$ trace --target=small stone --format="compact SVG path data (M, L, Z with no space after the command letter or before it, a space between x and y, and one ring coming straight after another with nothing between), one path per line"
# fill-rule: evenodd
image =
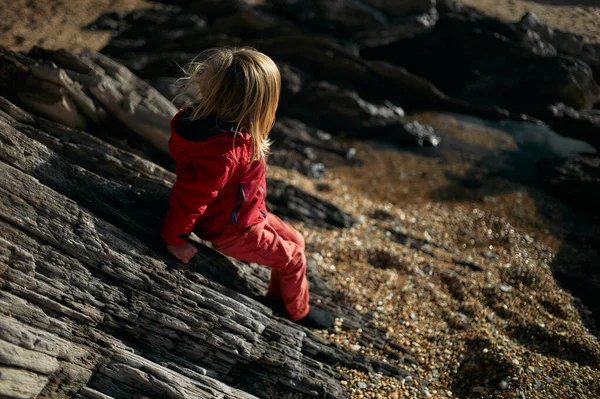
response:
M360 389L364 389L367 388L367 384L366 383L361 381L357 383L357 387Z
M512 287L505 285L500 285L500 290L507 293L512 291Z
M516 359L512 359L511 362L514 366L519 366L520 363L518 359L514 358Z
M365 216L361 215L359 216L358 216L356 220L358 224L363 224L367 221L366 220Z
M350 350L353 351L359 351L361 348L361 346L357 344L350 346Z
M509 385L508 381L504 380L500 382L500 387L503 391L504 390L508 389Z
M482 394L485 393L485 388L481 386L476 386L478 387L473 387L472 390L473 393L478 393Z
M498 259L499 256L496 254L490 251L487 251L482 254L485 258L490 259Z
M363 306L359 304L358 303L355 307L356 310L359 311L363 310Z

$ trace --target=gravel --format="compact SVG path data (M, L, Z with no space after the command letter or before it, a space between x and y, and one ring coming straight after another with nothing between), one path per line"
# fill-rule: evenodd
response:
M555 253L562 245L560 223L541 219L536 210L540 199L558 222L570 215L561 203L540 193L530 194L523 186L500 179L493 179L487 188L496 200L481 202L475 189L459 187L447 176L464 174L474 166L461 156L441 164L437 158L390 150L374 149L360 143L353 143L365 165L361 167L340 166L331 168L321 183L291 171L270 167L272 177L293 180L301 188L329 200L354 216L365 215L365 222L348 230L330 230L294 223L305 237L309 249L307 255L318 259L318 273L339 291L340 300L365 317L369 315L369 326L381 331L384 346L376 345L362 331L345 328L342 322L339 331L315 333L350 350L357 350L403 368L412 375L405 378L379 377L356 370L339 367L339 371L348 375L348 381L342 381L350 398L424 398L428 394L435 398L477 397L514 398L524 394L527 399L595 397L596 381L600 380L600 344L592 337L600 335L584 323L571 295L559 287L550 267L557 267ZM397 231L399 223L411 240L400 242L385 231ZM331 191L317 193L315 183L331 186ZM429 243L425 253L419 245L411 245L416 239ZM400 170L406 175L400 185L397 177ZM480 267L464 267L457 259ZM491 250L498 258L485 256ZM428 180L420 177L424 171L428 173ZM452 119L443 119L451 127Z

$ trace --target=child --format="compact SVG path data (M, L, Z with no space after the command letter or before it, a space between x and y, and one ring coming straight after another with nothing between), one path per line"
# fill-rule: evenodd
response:
M306 327L324 329L332 327L334 319L330 313L309 307L304 240L301 234L266 210L265 156L269 153L269 133L274 123L279 97L281 80L278 68L268 56L249 48L236 49L218 48L204 52L199 62L194 61L185 69L189 85L199 102L181 109L171 122L170 154L177 163L177 179L170 196L170 208L162 229L162 235L169 251L183 263L187 263L196 252L196 248L186 240L192 230L202 239L212 242L214 248L224 254L246 262L254 262L271 267L271 276L267 297L271 303L283 303L289 319Z

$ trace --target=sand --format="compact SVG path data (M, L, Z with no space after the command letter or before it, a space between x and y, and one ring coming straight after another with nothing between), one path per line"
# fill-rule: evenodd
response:
M600 43L600 0L459 0L459 3L477 8L489 15L511 21L517 21L527 12L534 12L541 22L558 29L575 33L583 36L588 43Z
M150 6L149 2L142 0L1 0L0 5L0 46L5 46L15 50L27 51L35 45L50 49L56 49L63 48L75 51L81 51L85 50L98 51L107 44L110 38L110 34L106 32L94 32L83 29L105 12L116 11L129 11Z

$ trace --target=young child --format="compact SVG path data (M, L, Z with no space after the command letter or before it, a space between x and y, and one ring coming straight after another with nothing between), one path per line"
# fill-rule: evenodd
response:
M246 48L237 49L219 48L206 51L186 68L189 89L193 90L197 102L180 110L171 122L170 152L177 165L177 179L170 196L170 207L161 233L169 251L183 263L187 263L196 252L196 248L186 240L192 230L201 238L212 243L214 248L224 254L246 262L253 262L271 267L271 276L267 297L272 304L282 303L290 320L309 328L326 329L333 325L334 317L329 313L310 307L306 273L305 244L301 234L266 209L265 157L269 152L269 133L274 123L279 98L281 79L277 66L269 57L255 50Z

